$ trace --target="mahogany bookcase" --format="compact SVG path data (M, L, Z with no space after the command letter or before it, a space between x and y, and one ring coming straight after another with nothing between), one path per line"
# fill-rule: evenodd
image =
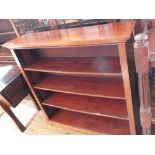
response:
M69 126L83 130L93 134L135 134L138 132L139 122L138 114L139 110L139 105L136 99L136 92L134 91L136 86L133 52L133 45L130 41L132 37L132 33L135 23L133 22L123 22L121 23L112 23L103 25L99 25L76 28L64 29L26 34L15 39L3 45L5 47L10 49L18 65L20 70L37 102L47 118L53 123L56 123Z

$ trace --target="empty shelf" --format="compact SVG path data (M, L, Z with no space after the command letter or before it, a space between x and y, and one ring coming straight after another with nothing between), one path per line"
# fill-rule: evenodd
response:
M126 104L124 100L111 99L92 97L75 95L60 93L52 93L48 98L44 100L43 104L45 105L54 107L68 110L78 112L90 114L103 116L115 118L128 120L128 116L126 106Z
M109 57L97 57L95 58L43 58L36 61L29 66L24 68L25 70L30 71L48 72L51 73L67 74L82 75L108 75L121 76L121 70L120 65L119 58Z
M125 99L124 92L123 83L121 78L115 77L94 77L85 77L69 76L51 75L44 78L34 86L34 88L39 89L52 91L68 93L73 94L84 95L100 97L114 98L121 99Z

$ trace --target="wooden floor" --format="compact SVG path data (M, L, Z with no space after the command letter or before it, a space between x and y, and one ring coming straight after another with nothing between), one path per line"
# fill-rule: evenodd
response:
M89 134L89 133L70 128L71 127L61 126L49 123L46 119L42 112L43 111L38 111L36 110L30 97L28 95L17 108L16 106L16 109L13 109L15 113L23 124L27 126L27 128L24 133L21 133L13 122L7 114L0 108L0 132L6 134L9 132L10 134L10 132L14 134L20 134L39 135L82 135ZM24 110L24 114L23 112Z

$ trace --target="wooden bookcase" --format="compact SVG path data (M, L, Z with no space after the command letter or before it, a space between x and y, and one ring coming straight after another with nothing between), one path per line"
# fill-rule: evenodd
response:
M134 65L132 51L132 44L128 44L127 42L131 37L135 22L123 22L121 23L115 23L68 29L54 30L45 32L41 32L26 34L18 38L3 45L11 50L14 57L20 69L38 104L45 114L45 115L51 122L69 126L97 134L137 134L139 123L139 119L137 119L137 115L139 107L138 101L136 101L136 93L134 92L136 84L134 77Z

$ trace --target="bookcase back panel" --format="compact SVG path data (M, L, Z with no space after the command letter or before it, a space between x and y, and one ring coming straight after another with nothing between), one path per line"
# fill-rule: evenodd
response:
M15 51L18 58L22 66L22 67L26 67L32 64L41 58L88 58L93 58L93 62L92 62L94 65L100 63L98 64L106 65L102 62L103 57L112 58L118 58L118 50L117 46L88 46L86 47L80 47L60 48L56 48L34 49L16 50ZM67 59L66 60L67 62Z
M39 56L40 54L40 57L96 57L103 56L114 57L118 57L118 50L116 45L110 45L112 46L107 45L109 46L89 46L81 47L83 46L79 47L57 48L49 48L41 49L37 49L38 53Z
M14 50L15 53L22 67L24 67L31 64L39 58L39 56L37 52L33 52L36 50L28 49L25 49L21 50Z

